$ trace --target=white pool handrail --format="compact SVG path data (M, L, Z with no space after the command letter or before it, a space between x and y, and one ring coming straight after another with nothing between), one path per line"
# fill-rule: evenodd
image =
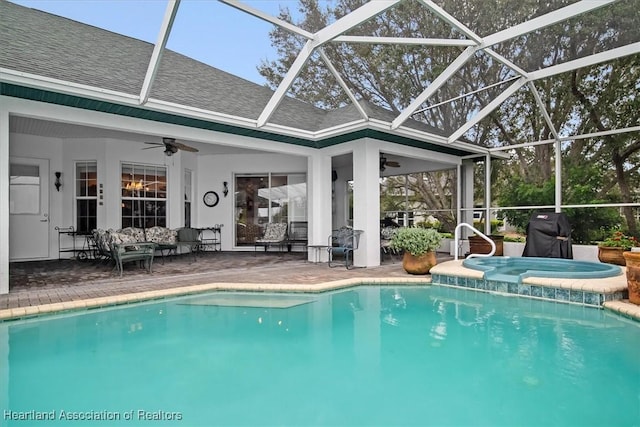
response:
M496 250L495 242L488 237L477 229L471 225L467 223L461 223L456 226L454 234L454 240L455 250L454 259L458 261L459 255L459 250L460 230L463 226L470 229L485 240L490 243L492 250L487 254L478 254L474 253L470 254L467 258L478 257L488 257L493 256Z

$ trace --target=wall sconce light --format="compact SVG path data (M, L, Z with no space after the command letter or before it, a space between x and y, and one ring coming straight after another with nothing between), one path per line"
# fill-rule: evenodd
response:
M227 197L229 191L228 188L228 183L229 182L225 181L223 183L223 193L224 197Z
M56 176L55 182L55 186L57 191L59 192L62 185L61 180L61 172L55 172L55 178Z

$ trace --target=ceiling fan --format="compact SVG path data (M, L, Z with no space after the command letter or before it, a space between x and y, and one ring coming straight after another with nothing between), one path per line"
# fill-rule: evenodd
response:
M199 150L195 148L179 142L177 142L175 138L163 137L163 142L145 142L145 144L150 144L155 146L151 147L143 148L144 149L150 149L155 148L164 147L164 152L166 156L171 156L176 153L180 150L192 152L198 152Z
M396 168L401 166L400 165L397 161L391 161L387 160L387 159L383 153L380 154L380 159L379 163L380 167L380 171L383 172L386 168L387 167L392 167Z

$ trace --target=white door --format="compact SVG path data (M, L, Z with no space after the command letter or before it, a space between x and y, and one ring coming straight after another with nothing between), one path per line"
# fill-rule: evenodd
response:
M49 258L49 253L50 224L49 219L49 162L45 159L11 157L10 162L9 223L9 253L10 261L38 259Z

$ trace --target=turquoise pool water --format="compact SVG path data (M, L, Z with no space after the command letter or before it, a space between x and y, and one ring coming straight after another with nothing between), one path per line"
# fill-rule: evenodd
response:
M622 274L622 269L618 266L610 264L595 262L581 261L570 259L527 257L476 257L463 260L463 265L468 268L484 271L486 279L520 283L526 277L562 278L583 279L588 279L612 277Z
M0 425L196 426L637 426L640 419L640 324L597 309L434 286L430 287L362 287L333 293L284 295L217 293L48 318L0 323ZM52 417L44 422L16 418ZM72 421L72 417L108 419Z

